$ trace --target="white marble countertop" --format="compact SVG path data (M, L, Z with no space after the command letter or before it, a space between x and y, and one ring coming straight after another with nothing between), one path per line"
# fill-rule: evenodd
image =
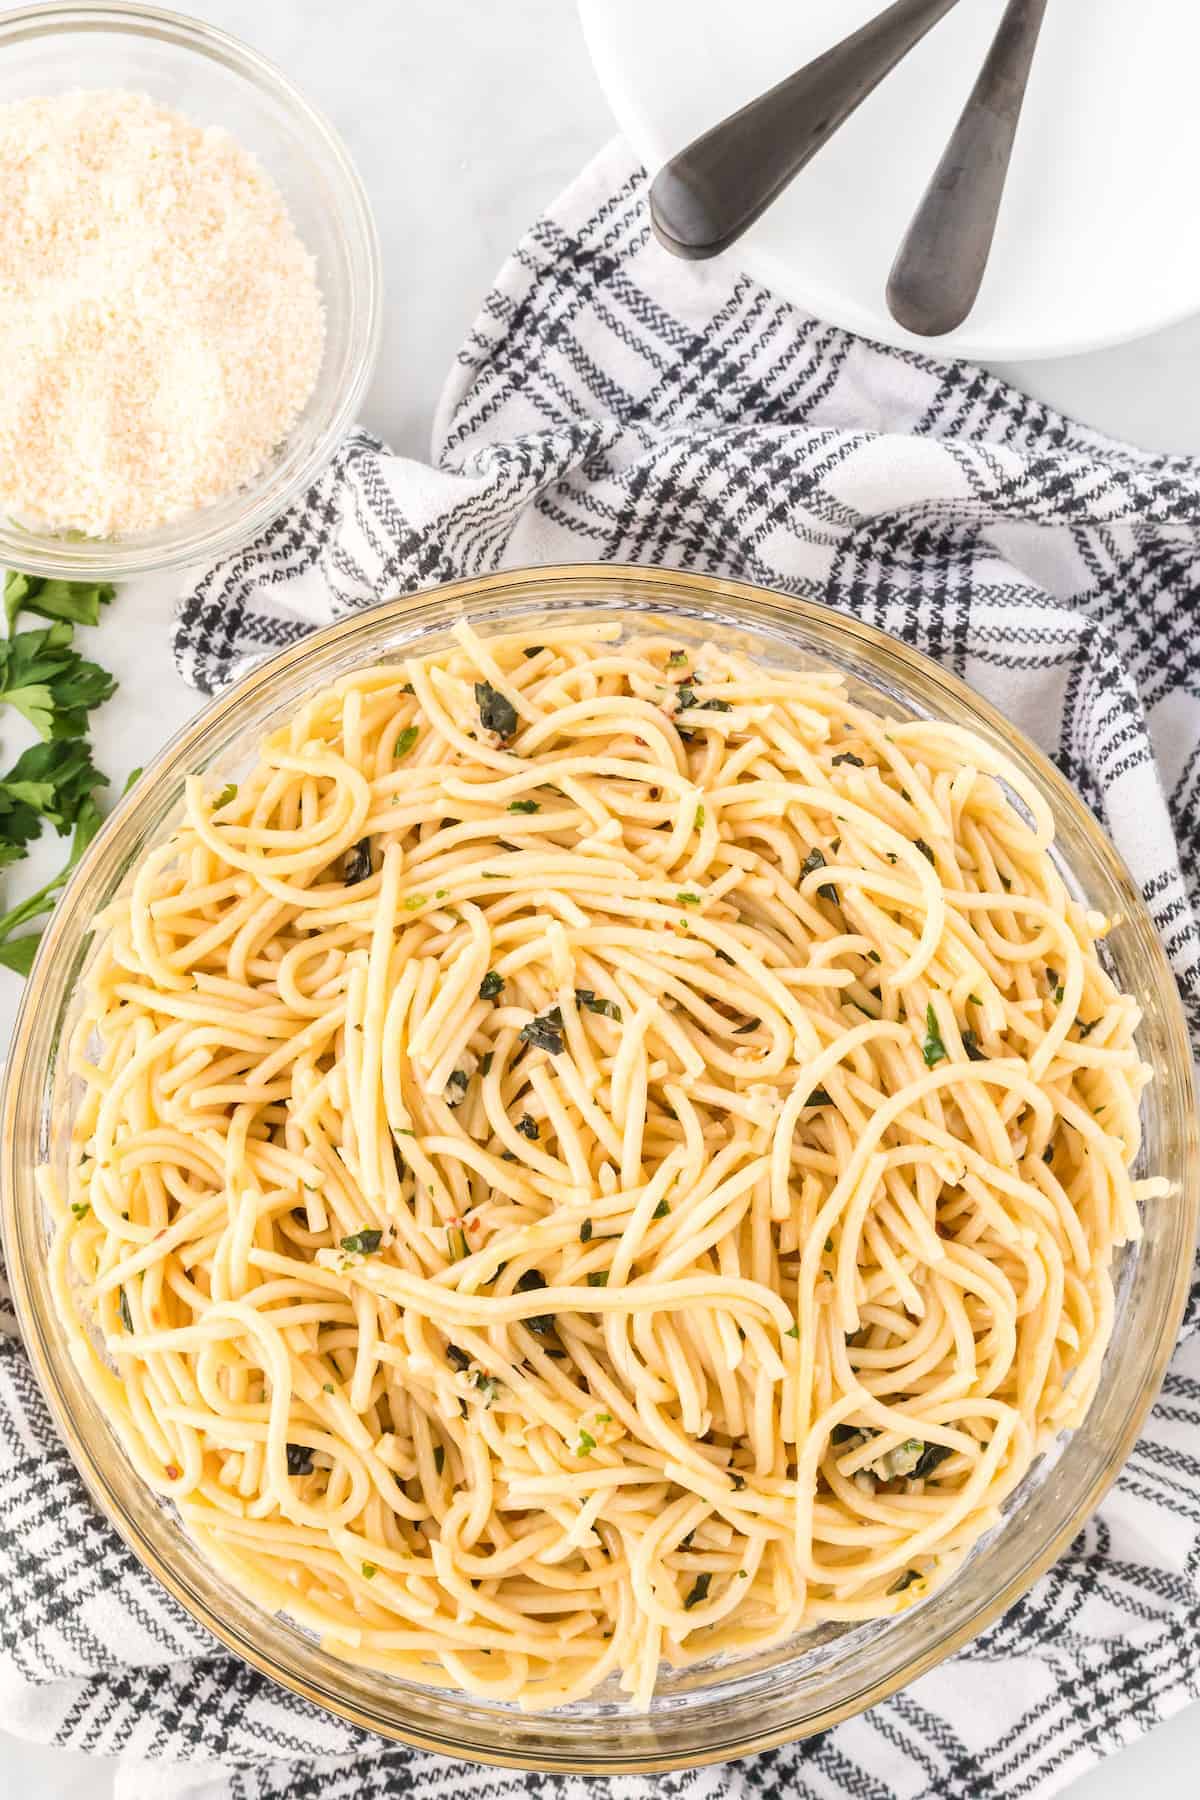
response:
M361 168L379 223L387 288L386 325L379 369L365 414L365 422L407 455L427 456L432 411L443 376L495 271L524 227L611 133L611 120L588 63L574 9L566 0L507 0L499 7L468 0L343 0L335 7L284 0L190 0L192 12L243 37L276 61L334 119ZM1099 354L1003 370L1027 390L1096 426L1155 449L1200 453L1200 316L1146 341ZM168 644L173 584L146 580L125 587L90 643L121 681L120 696L96 719L97 760L119 783L195 711L200 701L173 672ZM1194 1795L1200 1754L1199 1703L1073 1785L1070 1800L1124 1800L1129 1791L1151 1790L1165 1800ZM113 1792L113 1765L0 1735L2 1790L27 1800L103 1800ZM0 1044L6 1043L21 988L16 978L0 970ZM165 1768L157 1787L164 1800L179 1790Z

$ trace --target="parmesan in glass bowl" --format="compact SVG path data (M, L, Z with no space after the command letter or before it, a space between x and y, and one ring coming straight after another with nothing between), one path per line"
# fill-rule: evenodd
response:
M6 275L0 322L11 378L0 414L0 560L33 574L110 581L214 560L264 531L321 472L354 419L373 366L379 339L381 288L376 234L360 180L332 127L258 53L199 22L135 5L40 5L7 13L0 24L0 157L14 201L0 249Z

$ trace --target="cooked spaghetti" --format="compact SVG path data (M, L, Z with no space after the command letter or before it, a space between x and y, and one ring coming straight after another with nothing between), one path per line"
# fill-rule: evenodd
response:
M941 722L890 719L851 701L839 675L765 668L732 651L600 625L481 639L463 625L449 651L346 676L266 740L249 775L216 794L191 781L184 820L106 913L71 1059L81 1087L65 1195L46 1172L58 1304L135 1466L236 1588L361 1666L531 1708L553 1707L613 1683L647 1705L660 1669L764 1649L823 1621L873 1621L908 1607L954 1571L1047 1441L1087 1411L1111 1327L1113 1248L1138 1234L1138 1203L1165 1185L1131 1176L1139 1145L1138 1007L1108 979L1095 949L1108 924L1072 899L1054 865L1046 802L987 740Z

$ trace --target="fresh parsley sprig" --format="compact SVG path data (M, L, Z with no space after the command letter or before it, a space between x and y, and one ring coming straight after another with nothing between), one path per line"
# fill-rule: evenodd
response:
M110 697L117 685L109 673L96 664L82 658L73 647L73 625L59 621L39 630L18 633L0 641L0 702L13 707L29 720L43 740L82 737L87 731L87 714Z
M22 933L20 928L52 910L59 893L102 823L98 808L89 795L81 808L75 824L71 848L66 864L49 882L0 918L0 965L24 976L28 976L45 924L45 920L32 932Z
M65 865L48 883L0 917L0 965L27 976L49 911L102 821L94 794L109 781L94 763L86 736L90 711L109 698L117 686L108 671L81 656L73 643L75 623L94 625L115 591L109 584L48 580L9 570L4 581L4 604L9 636L0 640L0 705L10 705L34 727L42 741L23 752L0 779L0 868L21 861L47 822L73 842ZM22 610L35 613L51 621L47 627L19 633L13 629Z
M93 626L99 623L101 606L112 601L116 589L109 583L87 583L38 577L10 569L4 577L4 602L8 631L12 635L17 617L22 610L48 619Z

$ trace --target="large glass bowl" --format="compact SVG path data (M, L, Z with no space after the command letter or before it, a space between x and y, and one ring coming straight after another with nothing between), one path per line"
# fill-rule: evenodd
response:
M0 13L0 104L75 88L122 88L146 93L201 125L220 125L256 157L281 191L300 237L314 258L325 310L324 353L313 394L268 466L246 487L150 532L107 540L29 530L0 512L0 563L38 574L78 579L110 580L217 560L270 525L319 474L357 414L375 362L380 334L382 296L378 242L364 190L346 150L330 124L271 63L224 32L176 14L134 4L46 4Z
M147 1568L225 1644L276 1680L361 1726L454 1756L548 1769L614 1774L725 1759L824 1728L914 1679L1010 1606L1072 1539L1118 1472L1158 1387L1178 1329L1196 1229L1198 1152L1189 1049L1176 986L1138 891L1096 822L1056 770L963 684L902 644L827 609L732 582L660 571L594 566L509 572L447 586L349 618L262 664L185 729L150 767L92 845L50 923L19 1014L3 1099L3 1218L21 1328L60 1431L96 1501ZM1146 1235L1119 1257L1115 1330L1087 1423L1036 1464L1006 1505L1004 1519L942 1590L890 1621L824 1632L744 1662L668 1673L648 1715L633 1714L606 1697L539 1717L356 1669L323 1652L302 1630L251 1605L203 1561L169 1507L144 1487L72 1362L46 1279L47 1223L32 1178L36 1162L64 1163L72 1108L78 1101L59 1057L92 946L91 923L147 846L160 841L180 815L184 777L203 770L217 787L249 766L256 743L318 685L399 652L442 648L452 623L465 615L481 633L521 623L568 623L585 611L637 629L662 621L681 644L712 637L774 664L843 670L858 703L907 715L931 715L969 727L1000 744L1042 791L1056 816L1058 857L1069 883L1091 905L1118 919L1104 950L1116 978L1144 1008L1140 1048L1157 1074L1143 1103L1144 1167L1169 1178L1169 1194L1146 1204Z

